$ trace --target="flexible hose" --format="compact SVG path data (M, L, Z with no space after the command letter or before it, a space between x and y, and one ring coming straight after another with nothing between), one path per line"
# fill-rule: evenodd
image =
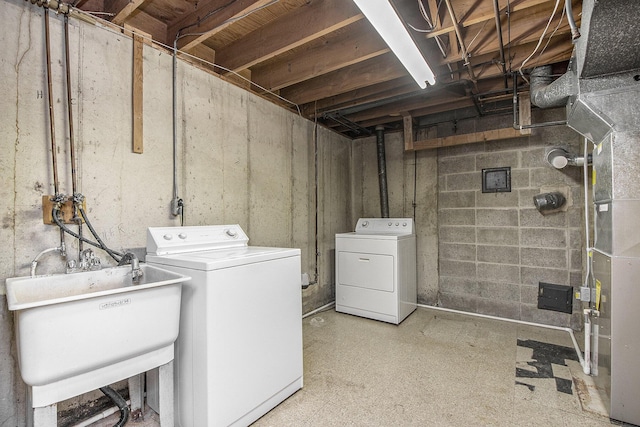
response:
M109 386L100 387L100 391L105 395L111 399L113 403L117 405L120 410L121 414L119 421L113 427L121 427L125 425L128 420L129 416L130 410L124 398Z
M80 212L82 217L87 225L91 233L99 244L99 247L108 253L114 260L119 262L123 254L114 251L108 248L104 242L101 239L96 231L91 224L86 213L80 205L78 208Z
M76 233L72 230L65 226L61 221L58 215L59 209L54 208L52 212L52 217L54 221L60 228L62 230L68 234L80 240L81 241L105 251L118 262L122 254L111 250L103 245L105 243L100 244L92 241ZM81 208L81 214L83 211ZM89 225L88 221L86 225ZM85 220L86 223L86 217Z

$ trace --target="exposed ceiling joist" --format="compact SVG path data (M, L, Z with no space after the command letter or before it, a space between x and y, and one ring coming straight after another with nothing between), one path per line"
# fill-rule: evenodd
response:
M271 59L351 24L363 18L356 6L349 0L315 0L281 17L258 29L247 36L217 51L217 56L219 64L233 71L238 71Z
M201 43L231 25L236 19L240 19L252 11L267 5L274 0L236 0L222 5L216 1L211 1L189 14L184 15L170 24L167 31L167 44L172 45L176 37L181 37L177 44L179 49L188 50Z
M512 73L517 72L526 58L531 57L521 71L539 65L555 64L561 68L574 50L568 26L560 8L552 15L557 0L402 0L391 0L400 17L411 30L420 50L436 74L436 86L422 92L351 0L79 0L78 5L88 11L110 14L113 23L149 34L155 41L172 45L180 33L178 48L205 61L209 66L180 53L178 58L188 60L208 71L230 70L243 75L243 80L224 73L223 78L288 108L299 109L304 115L351 137L372 133L370 127L379 124L402 128L402 114L409 114L417 120L442 111L466 109L471 105L481 114L505 111L493 97L476 97L491 84L508 91L513 82ZM581 0L572 0L574 17L580 22ZM544 32L538 51L533 52Z
M131 16L133 12L139 8L146 0L113 0L105 2L105 6L108 12L114 14L114 16L111 21L113 23L117 25L123 25L126 20Z

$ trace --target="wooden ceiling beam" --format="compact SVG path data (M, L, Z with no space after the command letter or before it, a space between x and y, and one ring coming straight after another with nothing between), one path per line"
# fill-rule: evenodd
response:
M508 45L512 49L517 46L538 41L541 33L547 23L550 12L549 8L541 7L536 7L528 10L527 14L512 13L511 32L511 39L509 44L505 39L505 53ZM489 23L485 24L475 24L467 29L464 39L464 43L468 45L478 34L482 37L476 40L469 52L471 58L471 62L478 63L478 56L490 53L500 54L500 46L494 25L490 28L486 28ZM446 58L439 58L438 62L433 65L443 65L461 62L461 58L459 54L453 50ZM563 23L554 34L554 38L565 38L569 41L571 40L565 36L570 33L570 28L567 23ZM557 14L548 32L550 34L557 24L560 14ZM577 7L576 13L580 13L580 8ZM510 58L504 58L507 62Z
M444 104L451 104L466 99L470 99L464 96L450 97L438 97L431 99L426 98L424 96L413 98L409 100L386 105L376 108L364 111L360 113L344 116L349 120L361 124L366 123L379 117L390 116L398 117L400 111L408 112L413 116L412 111Z
M328 38L321 44L315 44L308 48L304 46L296 50L284 60L262 67L252 67L254 82L271 90L276 90L296 84L301 82L366 60L389 52L389 48L381 38L373 36L375 29L365 20L361 20L350 26L349 31L336 38Z
M309 103L303 106L303 114L307 117L315 118L316 110L320 116L326 112L362 105L369 103L395 95L408 93L419 89L412 77L404 76L397 79L369 86L333 96Z
M379 83L398 78L406 75L406 71L396 58L394 54L389 52L385 54L319 77L283 89L280 94L285 98L297 104L303 104Z
M117 25L123 25L126 20L130 17L132 13L138 9L146 0L105 0L105 11L114 15L111 22Z
M393 115L399 112L411 112L415 110L441 104L455 102L462 99L470 99L467 95L468 90L462 83L438 87L434 86L405 99L391 102L359 112L345 115L347 119L358 123L367 121L379 116ZM491 88L495 87L491 84Z
M180 50L191 50L194 46L203 42L210 37L231 25L236 18L239 18L256 9L268 4L273 0L237 0L220 7L220 1L210 1L204 5L200 5L197 10L191 13L182 15L176 20L168 25L166 40L167 45L173 45L177 35L190 34L199 34L197 35L181 37L178 41L177 45Z
M458 23L461 27L468 27L472 25L495 19L495 13L491 2L480 2L477 6L469 9L465 3L457 3L453 5L456 15L461 17ZM551 2L552 0L515 0L510 2L511 13L523 10L542 4ZM455 31L455 27L450 16L445 15L441 26L435 30L425 35L426 38L431 38ZM501 13L504 13L506 6L506 1L502 0L503 7L501 7ZM460 7L460 4L464 6L464 9Z
M465 98L456 101L443 103L435 103L415 112L411 111L407 112L414 118L421 116L440 113L457 109L473 106L473 102L469 99ZM395 123L399 129L403 129L403 115L399 114L381 116L358 123L359 126L366 128L371 128L380 125L388 125ZM344 132L348 129L341 129L336 127L336 125L330 126L328 127L334 127L334 131Z
M126 25L140 30L144 33L151 35L152 39L158 41L163 40L167 30L166 24L143 11L138 9L135 14L129 15L126 21Z
M217 60L219 64L230 70L237 71L248 68L303 45L364 18L362 14L352 1L338 0L313 0L307 4L288 13L231 44L217 51Z

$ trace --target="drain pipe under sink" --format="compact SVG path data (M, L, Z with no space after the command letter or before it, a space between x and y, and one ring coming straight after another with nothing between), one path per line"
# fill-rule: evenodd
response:
M112 400L118 407L121 413L119 421L113 427L122 427L128 422L130 410L124 398L109 386L100 387L100 391Z

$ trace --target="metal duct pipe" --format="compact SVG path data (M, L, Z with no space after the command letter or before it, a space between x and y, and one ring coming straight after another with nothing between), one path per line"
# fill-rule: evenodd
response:
M561 169L567 166L576 166L580 167L584 166L585 162L585 157L574 154L568 153L565 149L561 148L554 148L547 153L546 157L546 161L552 166L557 169ZM587 164L590 165L591 163L591 157L590 153L587 157Z
M378 164L379 186L381 206L381 218L389 218L388 192L386 174L386 159L385 150L384 127L380 125L375 127L376 134L377 156Z
M531 103L541 108L561 107L566 105L570 96L575 92L574 88L576 85L573 72L569 69L563 76L554 81L551 72L552 68L550 65L534 68L530 74L530 95Z

